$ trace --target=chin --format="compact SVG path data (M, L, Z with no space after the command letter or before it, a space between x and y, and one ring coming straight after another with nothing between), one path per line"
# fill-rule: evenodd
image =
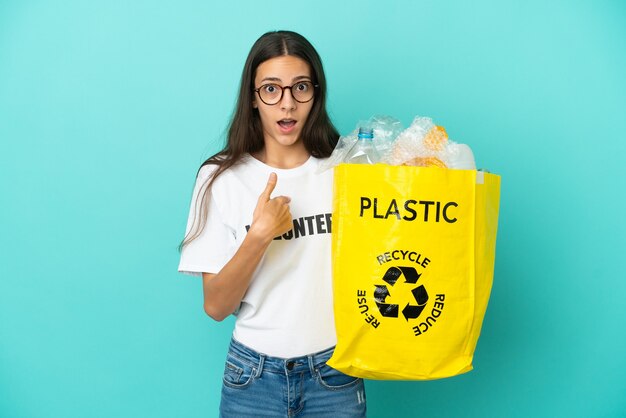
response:
M288 135L280 134L272 135L271 138L274 142L282 146L289 147L297 144L301 141L300 137L300 133L293 135Z
M281 145L287 147L293 146L299 144L301 141L299 137L298 137L295 139L278 140L277 142Z

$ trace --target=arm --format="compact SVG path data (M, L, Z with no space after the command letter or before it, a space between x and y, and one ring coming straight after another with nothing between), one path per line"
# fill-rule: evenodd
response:
M204 310L212 318L219 322L236 310L248 288L253 274L265 252L275 236L281 235L293 227L289 206L290 198L283 196L270 198L277 181L276 173L271 173L266 188L260 195L253 214L253 220L249 230L240 247L230 260L217 274L203 273Z

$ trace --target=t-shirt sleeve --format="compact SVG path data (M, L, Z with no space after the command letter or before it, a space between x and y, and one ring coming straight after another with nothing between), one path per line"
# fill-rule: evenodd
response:
M212 190L209 190L205 199L208 199L208 211L206 224L200 235L182 248L178 271L185 274L201 277L202 272L211 273L218 273L232 256L235 243L234 231L225 224ZM198 214L197 224L201 210L201 206L199 201L204 193L208 179L216 166L203 166L197 177L192 196L186 230L186 237L194 224L194 215ZM193 228L197 231L198 225Z

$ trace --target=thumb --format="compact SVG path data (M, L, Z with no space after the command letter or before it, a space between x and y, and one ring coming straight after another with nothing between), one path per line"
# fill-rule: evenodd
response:
M272 172L269 177L267 184L264 190L261 194L259 198L265 200L265 201L269 201L271 197L271 193L272 193L277 183L277 177L276 173Z

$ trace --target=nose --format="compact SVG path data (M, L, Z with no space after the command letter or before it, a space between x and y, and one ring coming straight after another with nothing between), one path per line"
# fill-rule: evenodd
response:
M285 87L287 88L283 88L283 96L280 103L281 105L281 109L295 109L296 106L296 102L292 94L291 87Z

